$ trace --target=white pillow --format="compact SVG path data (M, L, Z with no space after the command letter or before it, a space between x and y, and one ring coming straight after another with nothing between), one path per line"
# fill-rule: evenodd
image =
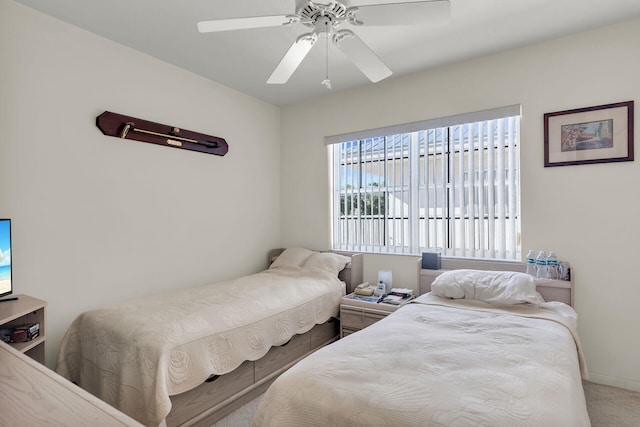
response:
M315 252L311 250L303 248L297 248L288 248L283 251L270 266L269 268L290 267L292 266L297 267L301 267L306 260Z
M322 253L313 253L305 262L302 267L305 269L314 270L322 270L327 271L337 276L351 260L349 257L340 254L328 252L324 252Z
M536 289L534 277L524 273L503 271L488 271L463 269L447 271L438 276L431 285L431 290L435 295L448 298L459 299L463 298L479 300L494 304L506 305L527 303L536 305L545 302Z

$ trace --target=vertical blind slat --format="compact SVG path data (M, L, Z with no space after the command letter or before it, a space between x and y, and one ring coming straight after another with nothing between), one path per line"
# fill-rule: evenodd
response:
M509 119L509 146L508 150L509 156L509 166L508 195L509 201L508 205L509 209L509 235L511 238L507 239L507 246L508 254L514 257L516 252L517 228L517 223L519 204L516 198L516 193L513 189L517 186L516 182L517 176L517 158L516 139L519 134L518 125L519 121L517 117L513 117Z
M342 190L344 183L341 179L343 167L341 158L342 153L335 150L332 152L333 166L333 178L334 186L337 182L337 191L334 191L333 198L333 222L332 226L334 242L341 242L341 228L343 223L340 219L343 208L341 205L343 191ZM336 156L338 159L336 162Z
M408 157L409 201L409 217L408 238L407 253L417 253L420 247L419 238L420 196L419 197L420 183L420 135L418 131L410 135L410 141Z
M378 149L377 153L378 159L378 169L379 183L375 192L378 203L378 208L376 212L376 216L374 220L376 237L375 241L378 246L381 246L385 244L385 232L384 221L385 209L381 207L386 206L388 178L386 171L386 142L384 138L378 138Z
M429 222L430 211L433 201L431 198L430 186L431 169L429 159L432 158L431 151L431 147L432 145L430 135L434 135L435 139L435 132L426 131L422 134L424 135L423 140L424 145L423 149L424 153L423 159L424 167L424 177L423 181L424 191L424 211L422 221L423 227L423 231L421 235L424 239L424 248L432 247L432 236L430 231Z
M392 253L395 245L395 221L391 220L395 217L396 212L395 205L396 207L395 199L396 201L395 192L395 160L396 150L393 137L389 137L390 157L391 161L389 165L388 175L389 179L388 189L389 205L388 210L389 214L386 223L391 236L388 235L389 240L387 243L387 248L390 248Z
M372 223L371 219L373 215L372 192L372 183L375 181L373 171L373 167L375 164L375 155L374 148L376 143L375 138L367 139L366 152L366 162L363 169L366 181L362 203L365 214L363 227L365 248L366 247L368 251L372 250L374 242L372 242Z
M449 202L447 198L449 193L447 186L447 157L445 154L449 148L448 144L450 133L450 128L441 128L441 143L440 147L441 167L441 188L442 206L440 210L441 216L440 237L438 240L441 244L442 252L448 254L447 240L448 238L448 208Z
M351 212L354 217L353 226L350 231L351 231L353 241L358 248L360 244L360 237L358 234L358 230L360 222L360 209L357 208L358 204L360 183L358 181L360 178L360 165L359 161L360 155L360 146L362 145L362 141L358 141L356 152L352 152L351 163L354 167L351 176L352 183L351 186Z
M398 235L399 241L396 247L396 252L404 253L403 248L405 245L405 236L404 232L405 226L405 206L406 196L404 191L405 187L404 174L405 168L404 164L406 135L403 135L398 138L400 152L398 160L399 166L399 178L400 184L399 188L400 194L400 213L399 211L400 219L397 223L398 225Z
M485 250L486 245L485 236L486 223L485 222L485 172L485 122L478 122L478 137L477 141L478 147L478 182L477 186L478 190L478 220L477 224L478 240L478 256L482 258L486 257Z
M476 256L475 230L476 230L475 217L475 205L476 201L475 196L475 152L476 138L474 132L474 128L473 124L466 125L468 137L467 140L467 148L468 156L467 171L468 181L467 190L468 200L467 204L468 208L468 221L466 225L467 246L468 250L466 255L474 257Z
M466 256L467 249L464 226L465 208L464 199L465 201L465 185L464 180L465 161L464 126L457 126L457 134L458 146L457 157L458 163L457 167L458 177L456 183L457 189L456 193L458 197L456 202L454 214L456 219L455 222L456 238L453 240L455 249L459 249L459 253L454 253L459 256Z
M496 242L497 242L498 257L504 258L505 254L505 242L504 242L506 226L506 217L505 194L504 186L505 184L505 161L504 120L498 120L498 136L497 159L497 211L498 221Z
M446 154L450 152L455 152L455 141L452 128L448 128L448 141L447 139L448 149L443 155L443 156L447 164L444 170L446 171L446 177L444 182L447 187L447 195L448 199L444 203L447 218L445 222L446 228L446 234L444 237L443 246L448 254L455 255L455 248L453 248L455 240L454 236L455 232L455 217L454 212L456 204L455 186L457 179L455 172L455 161L454 156L447 156Z
M489 128L488 133L489 137L488 146L488 163L487 167L488 177L488 192L487 196L488 204L488 216L489 220L488 227L488 232L489 246L488 244L489 257L492 258L496 256L495 247L495 202L496 204L495 195L495 137L496 125L495 121L489 121L488 124Z

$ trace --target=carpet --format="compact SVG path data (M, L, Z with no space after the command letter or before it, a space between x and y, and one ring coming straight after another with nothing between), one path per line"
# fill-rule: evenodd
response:
M587 403L588 412L591 420L592 427L640 427L640 392L631 391L584 381L583 386ZM262 395L260 395L213 425L212 427L249 427L256 411Z

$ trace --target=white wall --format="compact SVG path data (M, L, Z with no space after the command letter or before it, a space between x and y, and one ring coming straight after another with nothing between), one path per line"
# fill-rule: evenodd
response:
M47 300L47 365L52 368L62 335L76 314L103 304L173 288L191 286L254 272L265 266L268 249L279 245L280 109L194 75L183 70L51 18L11 1L0 1L0 216L13 218L13 267L15 291ZM95 117L106 110L226 138L230 147L228 155L221 157L104 136L95 125Z
M640 390L640 342L638 338L640 287L637 280L637 243L640 239L640 198L635 188L640 181L640 161L550 168L543 168L543 113L640 99L640 21L635 21L478 59L404 78L391 79L362 89L333 94L318 100L283 108L282 180L282 231L284 244L324 248L330 246L330 226L327 149L322 145L324 136L516 104L521 104L523 113L521 122L522 232L523 251L530 249L552 250L574 266L579 327L592 379L598 382ZM414 257L365 256L365 280L376 280L378 269L393 269L395 285L418 286ZM635 121L639 123L640 105L636 105ZM334 86L339 86L339 76L333 76ZM312 159L310 165L302 159Z

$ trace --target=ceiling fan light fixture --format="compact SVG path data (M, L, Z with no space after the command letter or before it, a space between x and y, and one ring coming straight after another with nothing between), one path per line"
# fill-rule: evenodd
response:
M317 21L320 17L329 17L333 22L344 21L347 8L345 4L349 2L343 0L342 2L334 1L327 4L321 4L321 3L308 0L298 1L298 5L296 11L297 15L301 17L301 22L309 26L314 26Z

